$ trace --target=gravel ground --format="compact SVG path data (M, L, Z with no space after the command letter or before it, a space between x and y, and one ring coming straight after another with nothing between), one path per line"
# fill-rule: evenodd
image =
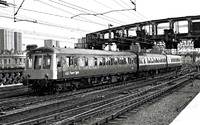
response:
M146 104L135 110L124 114L124 116L128 116L127 118L119 119L121 118L113 120L108 123L105 123L105 125L151 125L169 125L176 117L192 99L197 95L200 90L200 80L196 80L191 83L187 84L186 86L160 99L154 103L150 104Z

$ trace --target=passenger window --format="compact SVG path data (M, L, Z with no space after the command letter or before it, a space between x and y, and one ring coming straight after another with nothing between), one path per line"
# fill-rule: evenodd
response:
M74 58L74 66L78 66L78 58Z
M106 58L106 65L110 65L110 61L109 58Z
M139 59L139 64L143 64L143 63L142 59Z
M124 64L127 64L127 58L125 56L124 60Z
M74 65L74 58L73 57L69 57L69 66Z
M66 66L69 67L70 65L70 57L66 57Z
M17 58L15 58L15 64L17 64Z
M4 64L7 64L7 59L4 59Z
M118 63L121 64L123 64L122 58L120 56L118 59Z
M114 59L112 58L110 58L110 65L113 65L114 63Z
M0 59L0 64L2 64L2 59Z
M97 66L97 59L98 58L94 57L94 66Z
M146 64L146 59L144 57L144 64ZM134 60L136 61L136 59ZM136 62L134 63L136 64Z
M19 64L22 64L22 59L20 57L19 61Z
M88 66L88 58L85 57L85 66Z
M105 58L102 58L102 65L105 65L106 61Z
M115 57L114 60L114 65L117 65L118 63L118 58Z
M102 66L103 65L102 60L102 58L99 58L98 60L99 66Z
M85 58L83 57L79 57L79 65L80 67L84 67L85 65Z
M136 63L135 62L134 58L131 58L132 64Z
M131 61L131 59L132 58L128 57L128 64L129 64L133 63Z

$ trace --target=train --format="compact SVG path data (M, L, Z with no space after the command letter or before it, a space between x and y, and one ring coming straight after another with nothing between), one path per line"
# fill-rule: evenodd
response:
M139 77L144 76L150 75L154 75L162 72L171 71L180 69L182 65L181 56L177 55L153 54L137 54L133 52L109 51L100 50L84 49L61 48L51 47L40 47L35 49L28 52L26 56L26 64L24 73L26 77L23 81L23 85L27 85L34 91L46 91L57 92L77 89L78 88L103 84L108 84L120 81L125 81Z
M26 54L15 54L12 53L8 54L0 54L0 86L4 85L13 84L22 83L24 68L25 68Z

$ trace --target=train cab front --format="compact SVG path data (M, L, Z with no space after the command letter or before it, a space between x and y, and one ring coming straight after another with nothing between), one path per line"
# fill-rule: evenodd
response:
M56 68L57 70L55 63L56 65L56 56L54 53L40 52L36 52L32 53L28 53L26 59L27 57L25 71L26 78L23 83L25 85L27 85L34 90L42 90L47 88L48 84L52 84L55 79L57 79L57 73Z

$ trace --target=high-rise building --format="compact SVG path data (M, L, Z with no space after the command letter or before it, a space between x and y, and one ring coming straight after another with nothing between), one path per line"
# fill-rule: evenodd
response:
M78 39L78 43L76 43L74 44L75 48L85 48L86 49L88 47L86 43L86 39L87 38L83 37Z
M44 46L47 47L54 47L52 46L56 47L60 47L60 41L53 40L51 39L47 39L49 40L44 40Z
M21 51L22 49L22 34L18 32L14 32L8 29L0 29L0 51L5 50L10 50L8 51L12 50L17 51Z
M14 32L14 50L20 52L22 51L22 34L18 32Z
M6 29L0 29L0 51L5 50L9 50L14 49L14 32L11 31Z

